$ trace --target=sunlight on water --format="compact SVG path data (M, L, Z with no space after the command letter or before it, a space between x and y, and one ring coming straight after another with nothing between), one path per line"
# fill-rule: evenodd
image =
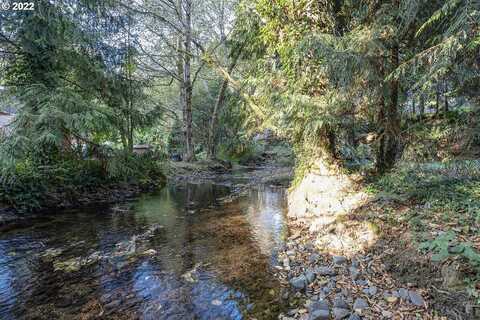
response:
M279 286L270 274L276 251L282 244L282 236L285 230L284 219L284 190L263 186L249 190L248 195L240 200L225 203L221 202L230 192L229 187L208 183L167 187L155 195L144 196L135 202L102 208L57 213L51 221L38 224L31 228L13 231L0 235L0 318L9 320L26 318L47 319L63 318L76 319L92 319L96 317L105 317L117 319L241 319L259 312L264 319L275 318L277 310L267 310L279 297Z

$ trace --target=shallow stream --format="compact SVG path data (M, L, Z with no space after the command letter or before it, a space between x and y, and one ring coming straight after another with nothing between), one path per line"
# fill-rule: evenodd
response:
M50 214L48 220L36 223L33 227L0 233L0 320L17 319L245 319L250 318L275 319L280 309L280 286L271 274L277 249L281 246L286 229L284 219L284 189L261 184L247 189L245 197L234 200L230 198L232 187L227 184L208 182L197 184L185 182L175 186L168 186L156 194L143 196L133 201L109 207L98 207Z

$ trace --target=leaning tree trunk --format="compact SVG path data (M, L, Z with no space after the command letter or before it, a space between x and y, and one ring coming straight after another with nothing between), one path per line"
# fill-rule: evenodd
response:
M224 78L218 94L216 102L211 117L208 135L207 152L207 159L215 159L215 140L216 126L219 110L223 107L225 100L226 95L226 91L228 87L229 80L228 78ZM232 73L235 67L241 52L241 48L235 55L227 71L229 75Z

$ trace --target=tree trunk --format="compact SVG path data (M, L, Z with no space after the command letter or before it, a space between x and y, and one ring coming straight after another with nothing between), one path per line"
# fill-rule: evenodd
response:
M423 91L420 96L420 101L419 108L420 118L422 118L424 117L425 109L425 97Z
M390 99L388 104L385 103L384 97L382 97L380 107L379 120L381 124L380 140L377 155L377 161L376 165L378 173L383 173L394 166L399 150L400 119L398 113L399 82L395 79L390 81L388 90ZM399 64L399 48L397 44L391 51L391 70L395 70Z
M440 108L440 91L439 84L437 81L435 93L436 93L436 102L435 109L436 107L435 114L436 115L438 115Z
M184 48L185 52L184 56L183 77L184 93L185 91L184 101L185 99L184 106L185 148L186 146L185 155L185 160L188 162L194 161L195 157L193 141L192 114L192 95L191 64L192 40L191 4L191 0L185 0L184 10L185 8L185 37Z
M208 137L207 148L207 159L215 159L216 156L215 143L216 124L218 116L219 111L223 106L229 81L228 78L224 78L218 94L216 102L213 110L210 122ZM235 67L241 52L241 48L235 55L232 60L227 71L230 75L232 73Z
M179 33L177 40L177 72L179 80L178 82L179 90L179 101L180 107L182 111L182 131L184 131L184 124L186 123L185 112L184 113L185 107L185 89L183 75L184 63L183 40L183 35ZM181 13L181 0L178 0L177 4L179 9L178 11L180 15ZM181 16L180 19L184 19Z
M449 105L447 93L448 93L448 85L447 81L444 81L444 111L445 117L449 110Z
M416 103L415 96L413 96L412 99L412 117L415 118L416 114Z

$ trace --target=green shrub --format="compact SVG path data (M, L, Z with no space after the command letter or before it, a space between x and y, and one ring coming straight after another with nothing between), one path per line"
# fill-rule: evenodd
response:
M0 202L14 208L20 212L34 211L47 204L54 194L64 192L74 197L82 193L93 192L102 187L113 187L117 184L131 184L146 188L163 184L165 179L163 173L162 163L151 155L137 155L127 156L118 154L104 161L93 159L85 160L65 159L54 164L48 165L39 164L30 160L19 161L13 166L3 169L0 178Z

